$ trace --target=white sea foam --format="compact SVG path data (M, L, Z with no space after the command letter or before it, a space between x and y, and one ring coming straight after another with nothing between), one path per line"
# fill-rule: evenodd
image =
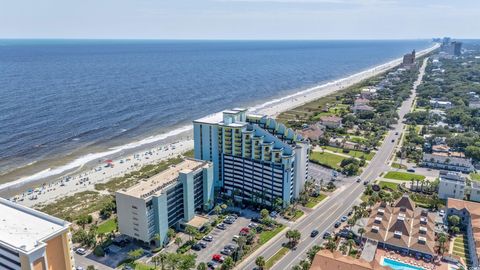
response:
M115 147L111 148L107 151L100 152L96 153L91 153L78 158L69 163L59 167L53 168L49 168L29 176L24 177L14 181L0 185L0 190L16 187L30 182L35 181L49 177L58 175L66 171L78 168L92 161L100 159L116 154L120 153L121 151L133 149L139 147L143 145L154 143L182 133L188 131L192 129L191 125L178 128L169 132L153 136L138 141Z

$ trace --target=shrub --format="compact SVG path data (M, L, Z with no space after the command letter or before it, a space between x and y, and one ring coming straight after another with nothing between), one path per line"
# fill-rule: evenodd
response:
M97 248L96 246L93 252L95 256L99 257L103 257L105 256L105 252L103 248L101 246L97 246Z

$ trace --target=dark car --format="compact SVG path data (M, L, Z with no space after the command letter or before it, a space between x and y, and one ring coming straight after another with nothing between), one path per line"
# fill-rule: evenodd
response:
M353 213L353 211L351 209L347 214L347 216L351 216Z
M390 141L393 143L396 141L393 139Z
M359 183L361 182L361 178L357 178L356 182Z
M342 222L338 221L334 224L335 229L336 228L340 227L341 223Z
M327 239L327 238L331 237L331 236L330 232L325 232L323 235L323 239Z
M415 171L415 170L411 168L406 170L408 171L406 172L410 172L414 173Z
M364 185L368 185L369 183L368 179L367 181L366 179L364 182Z
M199 244L194 244L192 247L192 249L196 251L200 251L202 248L203 247Z
M319 233L319 231L315 229L315 231L314 229L311 233L311 237L314 237L318 235Z

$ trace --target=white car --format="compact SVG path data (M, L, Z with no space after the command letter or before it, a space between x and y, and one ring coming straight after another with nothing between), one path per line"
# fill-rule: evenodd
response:
M439 216L442 217L445 215L445 211L444 210L440 210L439 212Z
M83 248L78 248L76 251L77 254L81 255L85 255L86 254L86 250Z

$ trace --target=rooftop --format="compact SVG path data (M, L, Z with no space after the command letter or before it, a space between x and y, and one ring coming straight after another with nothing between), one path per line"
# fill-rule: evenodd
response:
M172 184L178 181L179 173L188 173L196 170L206 165L208 162L191 159L186 159L178 164L174 165L167 169L127 189L122 190L117 192L140 198L147 198L156 194L160 194L163 189Z
M38 211L19 205L2 198L0 198L0 243L18 251L22 253L28 253L41 246L43 241L68 229L70 223Z

